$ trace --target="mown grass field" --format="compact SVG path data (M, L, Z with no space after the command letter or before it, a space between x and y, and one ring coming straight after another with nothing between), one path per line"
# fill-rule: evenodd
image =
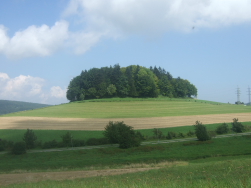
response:
M178 99L159 98L155 99L120 99L118 102L118 99L102 100L94 100L83 102L77 102L59 105L35 110L19 112L10 114L3 115L2 117L24 116L41 117L47 117L70 118L130 118L153 117L182 116L197 115L217 114L238 113L247 113L251 112L251 106L237 105L233 105L200 100L188 99Z

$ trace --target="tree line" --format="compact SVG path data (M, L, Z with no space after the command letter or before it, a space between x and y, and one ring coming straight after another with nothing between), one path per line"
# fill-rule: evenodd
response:
M133 65L126 67L121 67L117 64L109 67L93 68L89 70L82 71L80 75L75 77L70 81L67 92L67 99L71 101L80 101L84 100L101 98L122 97L140 97L138 98L150 97L154 98L160 95L165 96L172 98L181 98L188 97L197 96L197 88L187 80L180 78L173 78L171 74L164 69L160 67L159 68L155 67L146 68L138 65Z

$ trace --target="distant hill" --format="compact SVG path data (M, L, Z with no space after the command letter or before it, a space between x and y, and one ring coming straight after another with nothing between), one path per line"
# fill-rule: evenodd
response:
M0 115L5 114L21 111L36 109L45 107L50 106L50 105L34 103L25 102L15 101L4 100L0 100Z

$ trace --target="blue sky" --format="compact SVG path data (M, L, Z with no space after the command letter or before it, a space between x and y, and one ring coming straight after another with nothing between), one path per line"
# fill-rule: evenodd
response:
M251 83L251 0L129 0L61 0L55 1L9 0L0 2L0 99L52 104L58 104L67 102L66 93L69 82L83 70L95 67L98 68L118 64L122 67L132 65L139 65L147 67L154 66L159 66L170 72L172 76L187 79L197 87L199 99L230 103L237 101L237 86L241 90L240 101L248 103L248 88Z

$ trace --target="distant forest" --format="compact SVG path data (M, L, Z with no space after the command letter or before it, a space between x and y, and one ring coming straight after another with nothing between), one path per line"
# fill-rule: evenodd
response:
M148 97L158 97L159 95L166 96L172 98L181 98L188 97L197 96L197 88L187 80L180 78L173 78L171 74L162 68L153 67L147 68L137 65L133 65L126 67L121 67L117 64L112 67L93 68L89 70L82 71L80 75L72 79L68 87L67 95L67 99L71 101L79 101L87 99L107 98L114 97L137 97L141 98Z
M4 100L0 100L0 115L5 114L16 112L20 111L29 110L40 108L46 107L50 105L48 105L35 103L24 102L14 101Z

